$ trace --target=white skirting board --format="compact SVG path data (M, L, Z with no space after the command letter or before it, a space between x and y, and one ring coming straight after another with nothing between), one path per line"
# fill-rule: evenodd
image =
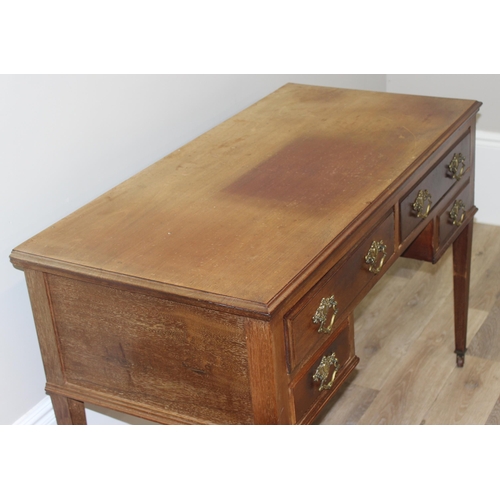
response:
M476 147L476 172L475 203L479 210L476 216L475 220L480 223L500 225L500 207L495 203L500 197L500 133L495 133L477 130ZM16 421L13 425L55 425L55 418L50 399L48 396ZM119 419L111 415L87 409L87 419L89 424L108 425L130 423Z
M17 420L13 425L56 425L56 420L51 401L49 396L47 396L24 415Z
M500 209L496 202L500 197L500 133L495 133L483 131L477 131L476 138L476 167L475 204L479 209L475 219L477 222L495 225L500 225Z
M145 420L102 408L99 408L92 405L86 405L85 411L88 425L128 425L132 424L139 425L154 425L153 423ZM13 425L56 425L56 421L51 400L49 396L45 396L43 400L36 405L24 415L16 421Z

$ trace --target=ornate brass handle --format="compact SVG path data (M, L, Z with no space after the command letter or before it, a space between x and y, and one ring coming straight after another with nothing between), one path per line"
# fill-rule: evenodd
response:
M313 376L313 380L320 383L319 391L331 389L333 385L335 378L336 374L340 367L340 364L334 352L330 356L323 356L323 357L316 371ZM334 367L332 375L330 380L328 383L326 382L329 376L330 370L332 366Z
M460 226L463 222L465 218L466 214L466 209L465 205L462 200L456 200L453 205L451 210L449 214L450 218L453 222L453 225Z
M313 323L317 324L319 323L318 333L331 333L333 329L333 325L338 311L337 303L333 295L327 298L322 298L321 302L312 319ZM326 328L325 326L329 313L329 309L332 309L332 314L330 323Z
M378 274L382 268L384 262L387 255L387 248L382 239L379 242L373 241L369 250L365 258L365 262L370 266L368 270L374 274ZM382 253L382 257L379 261L378 265L376 264L378 257L379 253Z
M417 217L422 218L426 218L430 211L432 205L431 194L426 190L420 190L412 206L416 212Z
M448 168L452 174L452 179L460 180L463 175L465 171L466 166L465 161L465 157L461 153L457 153L453 156L452 160L448 166Z

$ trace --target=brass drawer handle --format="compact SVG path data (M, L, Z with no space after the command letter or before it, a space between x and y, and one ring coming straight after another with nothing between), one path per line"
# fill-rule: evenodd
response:
M329 356L323 356L323 357L316 371L313 376L313 380L320 383L319 391L331 389L333 385L335 378L336 374L340 367L340 364L334 352ZM331 366L335 367L331 376L330 382L326 383L329 376Z
M333 295L327 298L322 298L321 302L312 319L313 323L317 324L319 323L318 333L331 333L333 329L333 325L338 311L337 303ZM326 328L325 326L329 313L330 308L332 310L332 314L330 323Z
M432 205L431 194L426 190L420 190L412 206L416 212L417 217L422 218L426 218L430 211Z
M452 160L448 166L449 171L452 173L452 179L460 180L464 173L466 168L465 161L465 157L461 153L457 153L453 156Z
M466 209L465 205L462 200L456 200L453 205L451 210L449 214L451 220L453 221L453 225L460 226L463 222L465 218L466 214Z
M373 241L369 250L365 258L365 262L370 266L368 270L374 274L378 274L382 268L384 262L387 255L387 247L381 239L379 242ZM378 265L376 264L379 254L380 253L383 255L379 261Z

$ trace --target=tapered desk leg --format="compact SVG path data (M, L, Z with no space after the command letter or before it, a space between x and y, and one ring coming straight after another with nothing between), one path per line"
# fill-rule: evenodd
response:
M455 330L455 349L457 366L462 367L464 364L464 358L466 349L467 327L469 299L471 256L473 222L472 219L453 243L453 264L454 286L454 308Z
M59 425L86 425L86 417L84 403L73 399L67 398L63 396L51 394L51 398L58 426Z

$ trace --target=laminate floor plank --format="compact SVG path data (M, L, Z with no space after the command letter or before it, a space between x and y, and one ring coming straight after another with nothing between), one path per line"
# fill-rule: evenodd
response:
M494 305L488 315L478 332L470 343L467 352L469 355L500 362L500 297Z
M457 424L461 425L470 424L485 424L492 413L500 393L500 363L471 356L466 357L465 366L461 369L455 369L447 381L445 386L430 409L424 416L423 423L431 425L442 424Z
M411 259L399 258L387 272L383 279L376 284L375 286L361 302L354 312L360 334L369 333L369 328L365 328L365 325L372 325L377 317L385 313L387 309L392 303L408 285L409 280L414 276L423 263L419 261ZM390 280L390 287L385 283ZM358 341L362 338L359 336Z
M499 397L494 406L492 411L489 416L486 422L486 425L500 425L500 397Z
M475 224L473 232L470 295L469 305L473 308L489 311L497 300L500 289L500 268L497 263L500 258L500 227L481 224Z
M394 264L387 272L386 275L387 276L395 277L396 276L408 279L410 279L414 276L415 272L421 268L424 263L418 260L407 258L399 258Z
M440 310L436 311L422 333L391 373L376 398L358 422L362 424L419 424L440 393L447 380L454 370L459 370L455 364L453 324L449 319L450 311L445 309L443 315ZM484 311L470 310L469 315L469 331L472 336L478 329L485 318Z
M355 380L351 380L350 383L346 383L333 398L316 423L322 425L354 425L358 424L360 419L377 395L379 391L356 385ZM334 411L331 410L334 405Z
M386 314L387 310L400 295L404 289L408 286L409 279L396 276L390 278L391 286L384 286L387 276L385 276L369 293L358 306L355 310L354 314L356 327L360 333L355 339L359 343L367 336L371 334L371 327L382 317Z

